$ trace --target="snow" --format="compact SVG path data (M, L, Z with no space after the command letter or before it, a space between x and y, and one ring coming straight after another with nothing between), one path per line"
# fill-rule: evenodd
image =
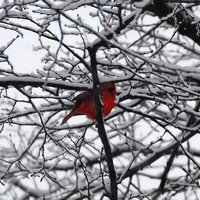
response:
M149 22L141 25L141 16L142 10L150 1L146 0L135 2L133 10L130 1L115 1L99 0L98 4L102 9L91 8L85 4L98 5L93 1L69 1L55 2L51 0L39 1L5 1L1 7L0 19L4 19L5 13L3 9L18 3L19 5L32 3L20 12L14 9L8 12L8 16L17 17L15 23L12 18L9 25L2 24L1 41L1 50L14 66L13 70L7 65L4 70L1 65L0 85L1 89L1 105L2 109L0 123L5 122L6 129L3 134L12 134L11 139L14 147L17 143L21 145L21 149L14 151L18 156L22 155L33 136L42 126L36 112L42 116L42 120L47 122L45 129L38 137L31 150L24 157L22 162L26 167L26 173L37 176L36 185L42 188L43 184L47 186L46 182L41 182L45 175L39 173L39 166L42 173L47 173L46 178L52 185L54 190L51 194L47 194L49 187L37 191L40 195L45 194L45 198L53 199L70 194L71 190L78 188L82 195L87 195L85 177L89 178L91 189L91 198L95 198L99 188L103 188L103 179L107 191L110 192L110 180L103 173L107 174L106 170L101 174L99 162L99 157L104 155L96 128L93 122L81 117L76 117L68 124L60 125L63 116L73 105L72 101L75 92L93 88L91 75L86 66L91 66L86 47L98 46L102 39L109 45L99 47L97 59L100 83L111 81L116 82L119 93L117 102L121 108L116 107L113 111L105 120L105 124L111 146L113 150L124 152L124 154L113 159L118 173L122 181L130 174L145 168L142 172L138 173L138 177L143 173L152 174L156 159L160 165L160 158L176 144L173 135L181 142L192 136L192 131L199 130L199 124L191 128L186 125L189 115L200 117L199 111L194 111L194 103L199 97L199 89L198 84L194 85L193 81L189 82L184 78L191 78L198 83L200 71L193 63L184 63L187 58L186 43L180 48L184 48L183 61L172 62L174 58L168 62L163 55L177 55L167 51L180 45L182 40L178 37L171 40L175 45L165 49L160 49L158 56L152 56L160 47L158 39L168 41L168 35L164 38L155 31L155 43L151 44L152 41L146 41L145 32L152 24L152 17L148 18ZM126 28L117 35L116 31L120 25L116 15L118 11L116 3L121 3L128 8L123 17L122 23L130 20L129 26L133 27L130 32ZM14 96L16 90L12 93L11 87L5 88L9 84L13 86L29 85L22 88L37 108L32 108L28 98L24 102L24 97ZM28 9L31 4L31 15L37 24L33 26L29 21L23 21L23 18L32 19L28 15ZM29 191L36 192L35 188L31 188L34 184L29 176L23 185L30 184ZM55 186L58 179L63 185L71 185L64 190ZM11 46L9 42L17 35L21 34L23 38L18 37ZM8 146L1 132L2 147ZM90 160L96 161L92 168L87 166ZM195 50L190 43L187 48L191 53ZM104 21L104 17L113 17L117 18L113 20ZM161 175L162 164L157 173L157 177ZM191 155L186 152L187 159L193 160ZM149 186L153 187L154 181L147 181ZM14 26L23 26L24 30L18 29ZM10 98L10 104L5 106L5 102ZM198 60L198 49L194 60ZM177 131L185 130L184 135ZM105 12L111 12L104 15L98 13ZM99 4L109 3L106 7ZM142 184L147 179L141 178ZM98 14L102 18L98 21ZM14 32L7 32L8 28ZM83 178L83 169L86 174ZM60 48L64 43L66 47ZM31 164L26 166L28 160ZM136 40L138 45L133 45ZM146 195L146 190L141 191ZM174 124L180 119L180 123ZM76 179L79 173L81 177ZM101 168L105 167L103 162ZM122 36L126 33L126 38ZM160 53L164 57L159 57ZM18 139L14 139L17 134ZM43 152L46 156L41 156ZM151 164L152 168L147 168ZM122 184L120 183L120 192Z
M134 2L134 6L136 6L138 8L144 8L149 4L151 3L151 0L143 0L141 1L140 1L136 2L138 1Z

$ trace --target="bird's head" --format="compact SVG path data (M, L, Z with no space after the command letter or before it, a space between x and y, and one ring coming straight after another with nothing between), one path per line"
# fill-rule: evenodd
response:
M115 83L113 82L108 82L110 83L105 83L101 85L100 86L100 91L103 92L109 92L113 94L113 95L117 95L118 93L116 90Z

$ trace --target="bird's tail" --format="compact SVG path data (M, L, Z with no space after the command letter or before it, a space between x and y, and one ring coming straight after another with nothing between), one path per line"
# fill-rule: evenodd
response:
M72 110L69 114L65 116L61 124L62 125L68 121L72 116L79 115L79 112L78 114L76 110Z

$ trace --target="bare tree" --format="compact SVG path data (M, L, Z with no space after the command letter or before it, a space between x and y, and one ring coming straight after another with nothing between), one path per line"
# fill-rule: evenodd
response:
M114 199L153 199L199 199L200 193L199 185L200 171L198 143L199 143L200 75L199 63L200 49L199 13L200 13L199 1L173 1L159 0L115 1L99 0L71 1L35 0L4 0L0 7L0 83L1 107L0 122L1 127L0 144L0 169L1 199ZM61 126L62 119L73 106L73 98L79 93L89 89L93 89L97 111L97 121L92 121L82 117L74 117L67 123ZM119 93L116 107L109 116L103 119L99 94L99 83L114 81ZM28 39L32 46L32 56L28 59L33 63L37 58L40 66L26 66L26 51L21 51L19 42ZM22 64L19 70L14 58L19 59ZM24 72L27 67L34 68L31 73Z

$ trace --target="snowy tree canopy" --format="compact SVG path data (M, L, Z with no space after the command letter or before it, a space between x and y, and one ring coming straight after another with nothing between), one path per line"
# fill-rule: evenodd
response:
M74 0L64 1L42 0L2 0L0 4L0 122L0 185L0 191L1 199L49 199L53 200L70 199L137 199L146 200L169 199L197 199L200 195L199 183L200 173L199 126L200 108L200 69L199 65L200 49L200 1L162 0L86 0L82 1ZM92 121L83 116L74 116L66 124L61 125L63 118L73 107L74 103L73 99L80 93L89 89L94 92L96 108L101 108L101 100L98 95L99 85L111 81L116 84L119 95L117 95L117 105L107 117L103 118L101 110L98 112L97 121Z

